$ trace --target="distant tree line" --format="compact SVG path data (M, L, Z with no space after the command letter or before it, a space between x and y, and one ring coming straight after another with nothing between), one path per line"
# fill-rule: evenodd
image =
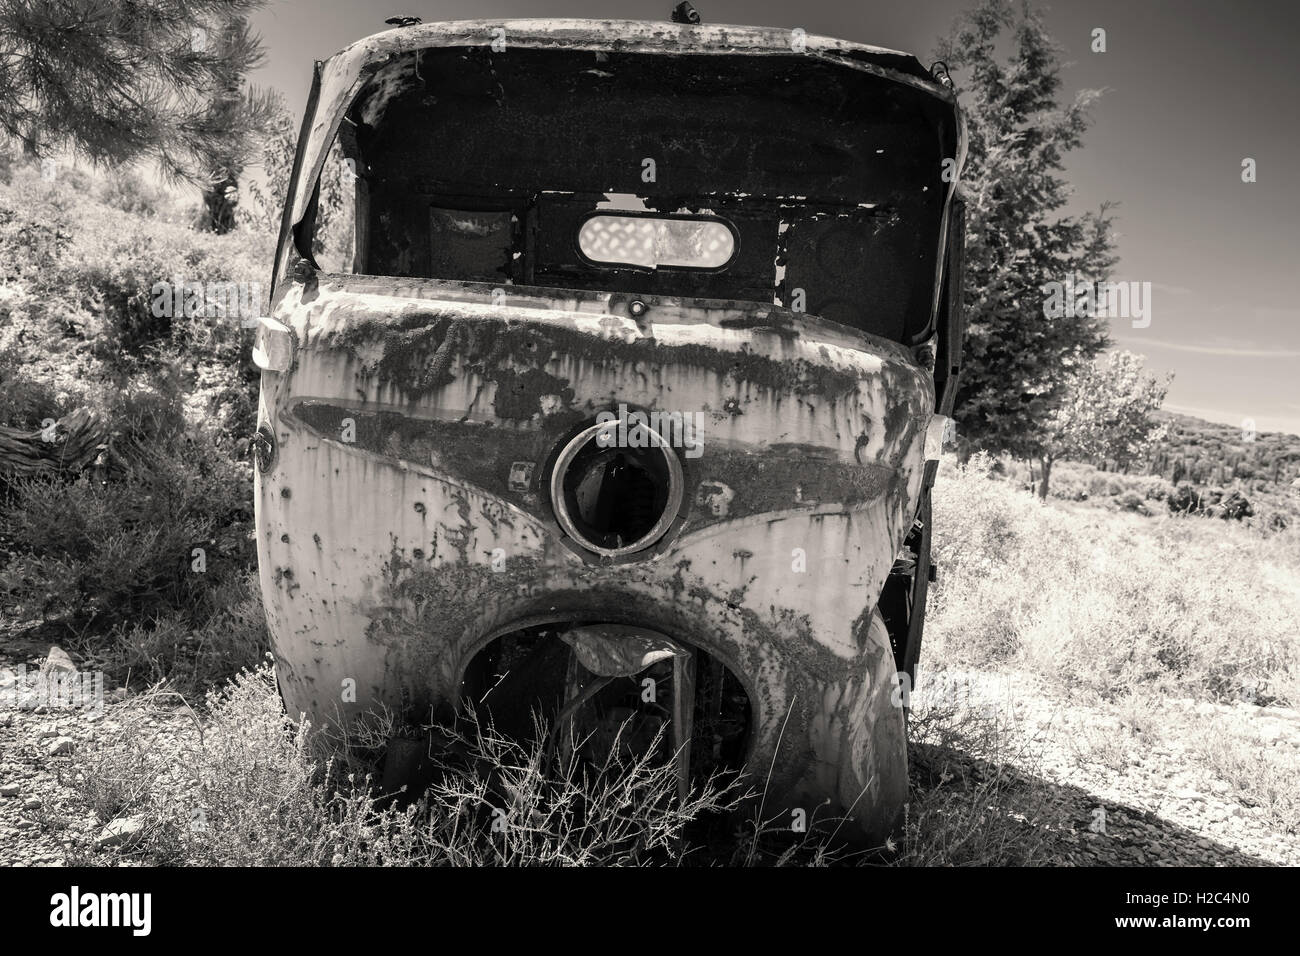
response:
M1175 483L1184 482L1223 486L1236 482L1288 485L1300 478L1300 437L1283 433L1254 433L1247 428L1220 424L1180 415L1165 415L1166 437L1143 464L1141 473L1163 476Z

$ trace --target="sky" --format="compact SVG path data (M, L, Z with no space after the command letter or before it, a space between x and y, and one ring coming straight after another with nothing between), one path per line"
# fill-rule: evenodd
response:
M1233 425L1252 421L1256 430L1300 433L1300 308L1293 285L1300 269L1300 113L1300 76L1292 59L1300 34L1300 4L1291 0L1059 0L1040 5L1049 31L1064 48L1064 90L1105 89L1084 146L1067 157L1067 177L1074 187L1071 213L1114 202L1120 260L1112 279L1151 284L1149 318L1110 320L1115 346L1142 354L1153 373L1174 373L1165 408ZM346 0L272 0L252 18L267 53L266 64L249 79L281 91L295 117L302 114L314 59L323 59L360 37L389 28L382 21L395 14L422 16L424 21L529 17L597 17L668 20L673 0L389 0L388 5ZM911 52L928 65L937 40L972 0L802 0L798 3L697 0L704 22L781 26ZM1092 52L1093 30L1106 30L1106 53ZM1254 159L1256 182L1242 182L1242 162Z

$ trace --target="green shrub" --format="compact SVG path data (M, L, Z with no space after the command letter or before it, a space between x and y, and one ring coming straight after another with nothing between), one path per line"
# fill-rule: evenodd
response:
M152 217L167 209L171 200L162 191L147 183L137 171L126 169L110 173L99 186L95 193L100 202L134 216Z
M270 646L257 574L252 570L223 576L204 593L198 616L192 611L168 611L150 620L119 623L113 630L116 669L150 684L160 683L200 697L207 688L217 686L246 669L258 667ZM193 623L196 615L202 623Z
M87 476L72 482L42 479L15 483L8 507L0 515L0 536L12 554L0 572L0 598L15 614L110 624L179 613L199 625L210 615L207 594L226 576L242 572L250 564L251 475L247 467L234 461L209 432L169 435L132 461L123 477L106 483Z
M167 199L131 173L93 180L73 168L61 167L56 182L44 182L33 164L14 163L8 184L0 187L0 424L29 430L85 406L107 425L107 448L94 469L75 481L51 479L4 484L5 502L0 515L0 612L7 617L38 617L75 627L82 643L118 657L122 671L186 686L223 679L256 659L266 640L251 569L253 561L251 469L242 452L255 420L257 376L249 358L250 337L237 316L155 316L153 306L156 283L253 283L265 280L272 236L245 232L221 237L196 233L159 215ZM265 308L265 291L252 308Z
M11 349L0 350L0 424L27 430L36 430L49 418L57 419L71 410L60 399L51 385L29 374L18 355Z
M1122 492L1115 499L1116 507L1120 510L1145 515L1152 515L1151 510L1147 507L1146 500L1136 492L1131 490Z
M170 299L159 283L235 284L246 291L250 311L262 312L268 304L267 278L274 240L270 234L242 232L221 236L196 233L179 224L132 214L92 199L93 190L77 194L62 173L56 183L42 182L34 167L17 167L11 185L0 188L0 276L11 288L5 320L0 322L0 349L12 349L33 377L47 381L56 393L68 393L74 404L88 382L113 381L154 367L159 355L182 354L190 372L204 379L210 396L220 404L252 404L256 378L249 359L250 336L237 315L154 315L155 298Z

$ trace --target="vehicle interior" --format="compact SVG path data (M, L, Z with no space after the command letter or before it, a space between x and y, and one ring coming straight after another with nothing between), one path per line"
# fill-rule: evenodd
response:
M325 271L537 287L763 303L802 311L908 345L926 339L933 327L944 198L941 161L953 151L951 123L942 103L924 90L808 55L667 55L569 50L516 50L498 57L487 46L423 49L392 57L370 73L339 127L337 146L354 175L345 176L350 227L332 258L321 228L312 247Z

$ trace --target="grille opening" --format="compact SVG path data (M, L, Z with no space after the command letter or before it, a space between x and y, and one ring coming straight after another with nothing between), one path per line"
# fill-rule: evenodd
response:
M585 622L564 622L516 630L492 642L473 658L462 680L462 696L501 733L519 741L536 740L535 713L541 716L545 727L567 735L567 728L556 726L558 717L599 677L586 669L559 634ZM657 731L663 730L654 758L668 762L674 760L672 721L679 693L672 660L661 660L630 676L612 678L568 715L574 740L584 741L577 755L592 766L600 766L617 738L623 756L639 756L649 750ZM693 699L681 703L691 709L690 785L699 786L712 775L741 770L750 740L752 707L742 684L722 662L698 647L690 649L694 659Z
M552 474L551 495L556 517L564 531L581 545L604 556L630 554L654 544L669 529L681 504L683 491L680 463L667 443L650 444L658 434L644 428L645 447L606 447L609 431L593 425L574 438L562 452Z

